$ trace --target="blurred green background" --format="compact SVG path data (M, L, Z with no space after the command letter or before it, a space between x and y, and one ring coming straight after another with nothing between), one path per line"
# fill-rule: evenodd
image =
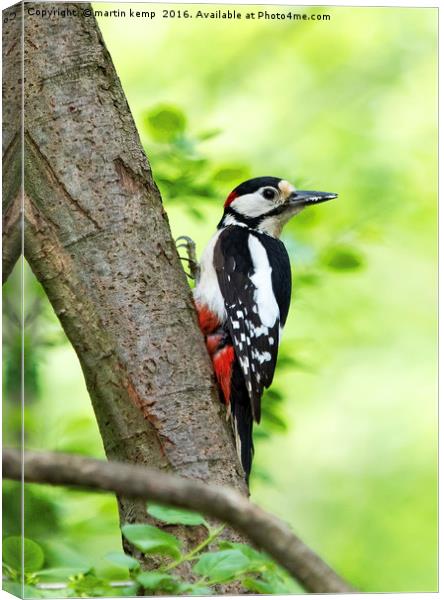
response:
M339 200L305 211L286 228L283 238L291 257L294 274L293 299L274 384L266 400L265 424L257 429L251 499L288 521L299 535L358 588L365 591L433 591L437 589L437 491L436 474L437 422L436 346L437 242L437 10L421 8L269 8L269 12L330 14L330 21L227 21L161 18L162 9L194 11L198 6L150 5L157 13L156 21L140 18L98 18L99 24L119 75L167 209L174 236L191 235L200 253L220 218L223 199L236 184L249 176L276 175L304 188L338 192ZM25 418L27 446L102 457L103 449L77 359L33 275L25 268L27 397ZM105 572L108 567L101 557L120 546L116 503L112 497L61 489L27 486L25 533L44 547L47 566L92 563ZM4 289L4 328L5 444L15 444L19 429L19 270L18 266ZM17 487L6 483L4 535L18 534ZM96 4L96 10L130 9L130 5ZM237 7L243 15L260 7Z

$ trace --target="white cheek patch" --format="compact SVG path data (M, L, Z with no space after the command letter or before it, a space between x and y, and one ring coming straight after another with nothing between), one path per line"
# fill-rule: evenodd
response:
M235 199L229 206L242 215L254 218L266 213L273 208L273 203L272 203L264 198L261 193L257 193L247 194Z

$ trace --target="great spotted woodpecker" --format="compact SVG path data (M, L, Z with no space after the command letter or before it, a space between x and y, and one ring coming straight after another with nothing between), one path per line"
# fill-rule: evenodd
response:
M253 459L253 420L259 423L261 415L261 398L264 388L268 388L272 382L276 364L280 335L288 315L291 292L291 271L289 258L284 245L279 239L283 226L295 215L308 206L336 198L334 193L298 190L287 181L274 177L258 177L244 182L233 190L225 200L223 216L214 235L204 251L200 265L200 276L194 291L194 295L200 327L205 337L207 348L211 356L222 399L232 420L238 454L248 481Z

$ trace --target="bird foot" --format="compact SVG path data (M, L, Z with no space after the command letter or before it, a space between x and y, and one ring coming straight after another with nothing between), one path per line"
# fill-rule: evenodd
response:
M184 261L188 264L189 272L185 268L184 270L187 276L197 282L200 276L200 267L196 257L196 244L190 237L186 236L181 236L176 239L176 246L178 253L180 248L184 248L187 256L183 256L179 255L180 260Z

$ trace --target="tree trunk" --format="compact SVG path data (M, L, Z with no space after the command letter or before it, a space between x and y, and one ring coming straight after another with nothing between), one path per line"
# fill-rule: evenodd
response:
M21 189L22 167L21 144L22 112L22 78L21 5L16 5L3 11L2 68L3 89L2 98L2 122L3 128L2 151L3 158L2 165L2 213L3 217L2 240L2 273L3 283L7 279L21 252L22 239L21 230Z
M25 256L43 287L80 360L108 458L176 471L183 476L229 485L247 493L231 433L213 381L211 365L198 327L189 287L180 263L164 209L117 74L88 4L44 4L45 9L56 11L50 20L31 13L39 5L24 4L25 121L24 126L25 200ZM147 521L144 503L119 498L121 522ZM71 16L59 16L62 10L71 11Z

